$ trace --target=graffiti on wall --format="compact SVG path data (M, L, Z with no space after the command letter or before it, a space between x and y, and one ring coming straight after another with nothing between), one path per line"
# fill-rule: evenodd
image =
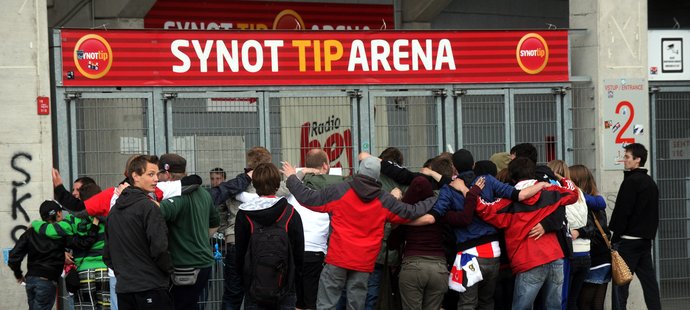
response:
M23 176L16 180L12 180L12 188L11 193L12 197L11 210L11 216L15 225L11 231L11 238L15 243L27 228L27 224L31 221L22 203L33 196L29 193L21 190L22 188L29 184L31 180L31 175L19 165L23 162L32 162L32 157L29 153L19 152L12 156L10 163L11 168L15 171L20 173Z

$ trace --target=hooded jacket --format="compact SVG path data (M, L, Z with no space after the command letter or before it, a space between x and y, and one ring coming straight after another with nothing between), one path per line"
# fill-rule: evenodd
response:
M506 246L513 273L521 273L536 267L564 257L560 244L555 233L547 233L537 240L528 237L529 231L538 223L558 208L576 202L578 198L575 187L570 180L564 179L560 181L563 187L553 186L544 189L536 195L521 202L515 202L505 199L499 199L491 203L478 198L480 190L474 185L467 197L466 203L477 203L476 214L490 224L505 231Z
M173 267L168 250L168 233L166 224L161 212L144 190L131 186L124 190L110 211L107 219L106 232L106 241L103 258L107 266L114 270L117 280L116 293L131 293L159 289L167 289L169 285L169 277Z
M292 208L285 198L280 198L273 196L260 196L239 206L234 228L236 252L236 262L235 269L238 275L242 278L244 269L245 259L251 236L251 223L247 217L263 226L272 226L286 210ZM295 270L295 274L300 274L303 262L304 244L304 236L302 222L299 213L295 211L287 224L288 234ZM294 281L291 281L290 291L294 291ZM245 286L249 284L246 279L242 279Z
M24 232L10 252L8 258L8 266L13 270L15 278L20 279L22 278L21 262L26 255L28 255L26 276L44 277L52 281L57 281L60 277L64 264L64 257L65 247L77 249L88 249L96 240L96 229L90 229L88 235L81 237L57 237L51 238L45 234L45 229L52 224L42 221L34 221L29 229Z
M358 173L352 180L317 191L308 188L294 175L289 177L286 182L290 191L302 205L314 211L330 214L332 231L330 236L328 252L324 262L341 268L363 272L373 272L375 261L380 249L383 236L385 222L398 223L406 223L419 217L429 211L436 199L432 197L412 205L399 202L390 194L381 190L381 183L370 177Z

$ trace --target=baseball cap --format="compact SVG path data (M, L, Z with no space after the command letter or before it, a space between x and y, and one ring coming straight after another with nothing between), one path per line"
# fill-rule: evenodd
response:
M44 221L49 219L55 215L60 211L62 210L62 208L59 203L53 200L46 200L41 204L39 209L40 215L42 219Z
M159 172L183 173L186 172L186 160L181 156L173 153L169 153L161 156L158 162Z

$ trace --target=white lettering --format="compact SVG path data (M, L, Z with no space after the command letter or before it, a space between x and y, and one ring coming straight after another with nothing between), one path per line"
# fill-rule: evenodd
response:
M278 63L279 65L278 56L278 50L277 52L278 47L282 47L284 44L283 40L266 40L265 42L264 40L264 45L270 48L271 70L273 72L278 72L279 68Z
M385 71L391 71L391 68L387 60L390 54L390 47L387 41L383 40L376 39L371 41L371 67L372 71L378 71L379 62Z
M171 45L171 51L173 55L179 59L182 63L182 65L173 65L173 72L178 73L183 73L187 72L190 68L191 64L189 57L184 53L179 50L180 47L189 47L189 40L174 40Z
M456 68L450 42L448 39L442 39L439 43L437 55L436 59L436 63L435 70L442 70L443 63L447 63L450 70L455 70Z
M247 71L252 73L257 72L263 67L263 50L261 46L258 41L254 40L247 40L242 46L242 60L243 66ZM249 53L250 55L249 49L252 48L255 50L256 58L256 64L251 64L249 58Z
M419 61L421 61L423 65L426 70L432 70L432 44L431 40L427 39L426 42L426 48L427 49L423 50L418 40L412 40L412 67L414 71L419 70Z
M363 42L360 40L355 40L352 42L350 56L348 66L348 71L355 71L355 65L360 64L362 71L369 71L369 67L364 46Z
M394 63L393 61L394 68L398 71L409 71L409 64L403 64L399 61L402 59L409 59L409 51L401 51L401 47L409 47L409 40L403 39L399 39L394 42L393 47Z
M198 40L192 40L192 44L199 60L200 64L200 72L207 72L207 61L210 55L213 45L213 41L209 40L206 40L205 46L203 50L202 50Z
M231 72L239 72L239 57L237 57L238 53L238 44L237 40L231 40L231 52L229 52L225 44L222 40L216 40L217 58L217 72L224 72L224 66L226 62L230 68Z

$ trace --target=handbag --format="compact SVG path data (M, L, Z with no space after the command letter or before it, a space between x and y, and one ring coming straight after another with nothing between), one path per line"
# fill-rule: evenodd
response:
M609 240L598 221L596 214L592 212L594 216L594 221L604 240L607 246L611 252L611 268L613 283L618 286L622 286L628 284L633 280L633 276L627 264L617 250L613 249L611 244Z

